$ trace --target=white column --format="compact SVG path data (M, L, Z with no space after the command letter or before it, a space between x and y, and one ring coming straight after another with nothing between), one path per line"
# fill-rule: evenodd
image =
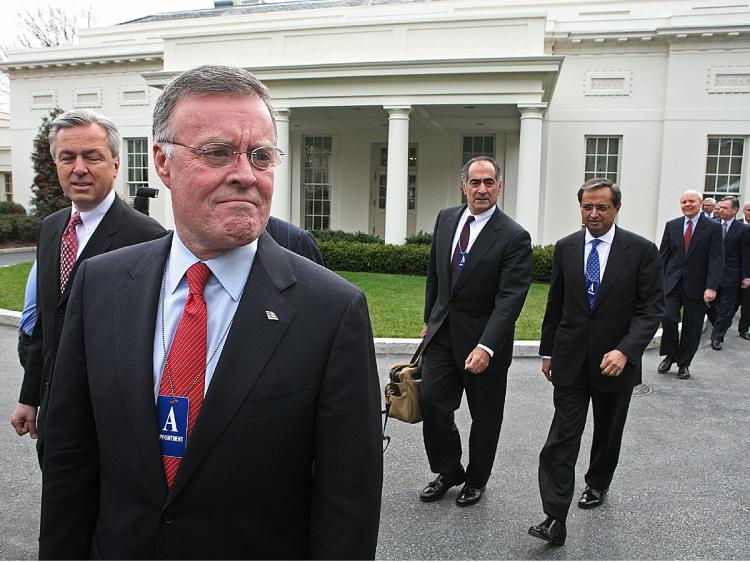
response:
M276 110L277 136L277 145L285 154L280 165L275 168L274 185L274 191L272 203L271 214L278 218L288 221L291 221L291 158L290 149L291 145L290 140L290 110L287 108L281 108Z
M389 114L387 177L387 189L385 223L385 242L391 244L404 244L407 233L408 209L408 157L409 135L409 115L411 111L411 106L383 106Z
M521 224L529 233L534 244L539 243L539 220L542 140L542 119L546 104L518 105L521 114L520 127L518 178L515 220Z

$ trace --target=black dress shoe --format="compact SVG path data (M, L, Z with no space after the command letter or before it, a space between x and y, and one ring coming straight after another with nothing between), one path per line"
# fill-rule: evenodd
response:
M459 494L456 499L456 504L460 507L466 507L474 504L480 501L484 488L475 488L468 485L465 485Z
M566 538L566 526L564 522L552 517L547 517L546 520L538 525L530 527L528 530L528 534L532 536L557 545L564 545Z
M608 490L600 490L592 488L587 485L578 503L578 507L582 509L589 509L601 506L604 500L604 497Z
M464 483L465 479L465 475L463 472L452 479L446 478L442 474L438 475L436 479L431 482L424 488L420 494L420 500L424 502L432 502L441 499L450 488Z
M666 356L661 362L656 370L660 373L667 373L671 367L674 362L674 357Z
M679 367L678 370L678 378L683 379L689 379L690 377L690 372L688 366L683 366L685 367Z
M712 340L711 343L711 347L712 349L717 351L721 350L723 346L721 341L716 340Z
M750 340L750 332L744 332L739 334L739 337L744 339L746 340Z

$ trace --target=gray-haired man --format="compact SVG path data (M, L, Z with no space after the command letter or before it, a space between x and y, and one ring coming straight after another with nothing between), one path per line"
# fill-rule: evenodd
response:
M120 165L119 155L120 137L117 128L109 119L90 110L81 109L64 112L54 120L49 134L50 150L55 161L59 181L64 193L73 206L59 210L43 220L39 229L37 243L37 320L30 340L19 402L10 420L18 436L29 434L33 438L42 437L44 412L72 282L80 263L87 258L116 249L163 236L166 232L156 221L132 209L114 193L114 184ZM36 444L42 463L42 438Z

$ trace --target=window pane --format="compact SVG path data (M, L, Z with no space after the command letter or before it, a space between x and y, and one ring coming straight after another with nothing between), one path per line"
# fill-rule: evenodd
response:
M721 155L727 155L731 154L731 138L723 138L720 140L719 153Z
M737 156L742 156L743 154L744 143L744 139L740 138L734 138L732 149L732 155Z

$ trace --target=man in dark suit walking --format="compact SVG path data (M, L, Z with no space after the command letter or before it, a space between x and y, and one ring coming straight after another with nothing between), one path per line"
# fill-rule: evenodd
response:
M724 337L730 326L737 309L737 302L738 292L742 287L743 278L750 277L749 264L743 262L742 253L747 227L735 219L737 213L739 209L739 203L736 197L724 197L716 206L715 211L720 221L722 233L724 256L724 263L716 299L713 306L708 310L708 315L713 325L711 336L711 346L713 350L720 351L723 346Z
M690 365L699 345L706 305L714 301L721 277L723 265L722 230L719 222L705 217L701 212L701 196L697 191L689 190L681 195L680 204L684 216L668 221L665 226L659 250L664 270L666 305L662 326L663 330L659 354L665 356L658 367L658 372L667 373L675 361L678 366L678 376L682 379L690 379ZM677 331L682 309L682 332Z
M738 323L738 332L740 337L746 340L750 340L750 270L748 273L743 275L742 284L737 296L737 306L740 310L740 317ZM742 264L746 271L750 269L750 201L746 201L743 207L743 218L738 220L746 225L745 240L742 245Z
M43 478L39 558L174 559L374 559L378 531L382 477L381 397L365 294L332 272L279 246L265 231L273 192L274 169L283 155L276 145L275 125L267 88L243 69L204 65L181 74L165 88L154 107L154 167L171 194L175 234L84 262L75 280L50 401Z
M465 483L455 502L465 508L479 501L491 473L502 423L508 369L511 363L515 323L522 309L531 281L531 247L529 233L496 207L501 184L499 168L493 159L483 156L472 159L464 165L461 175L467 205L442 210L438 215L433 234L426 287L423 336L425 347L420 399L423 416L424 442L431 470L439 475L420 494L421 501L430 502L442 498L451 487ZM460 405L465 390L472 419L469 446L469 463L465 470L461 463L462 449L458 430L454 422L454 412Z
M46 398L52 379L55 360L73 279L80 263L87 258L116 249L163 236L166 232L156 221L130 208L113 191L120 164L119 156L120 138L118 130L110 120L89 110L79 109L63 113L53 121L49 134L50 148L63 192L72 202L72 207L59 210L43 220L38 231L36 265L36 321L29 340L23 381L18 404L10 420L19 436L29 433L32 438L40 437L37 447L41 459Z
M552 274L540 345L543 375L554 385L554 415L547 440L540 454L539 484L546 520L528 530L530 535L562 546L566 538L566 519L574 491L575 467L590 401L593 409L594 429L589 468L585 477L586 487L577 505L585 510L602 504L618 463L621 441L633 387L641 382L641 361L643 352L657 330L664 308L663 278L658 252L654 244L643 237L613 225L621 205L621 193L617 185L607 179L595 178L583 184L578 194L584 228L558 241L555 247Z

